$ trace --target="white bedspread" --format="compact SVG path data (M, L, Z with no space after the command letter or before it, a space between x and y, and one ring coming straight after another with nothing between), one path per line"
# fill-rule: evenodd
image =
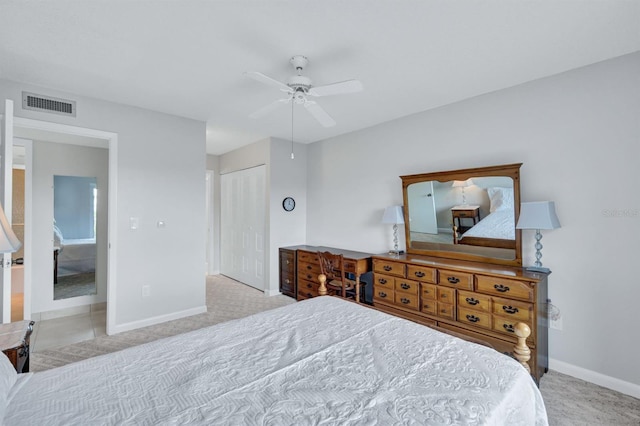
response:
M487 216L464 233L461 237L462 240L465 237L476 237L500 239L511 240L515 240L515 224L514 213L512 209L505 209L501 210L497 210Z
M5 418L6 425L96 425L128 424L145 425L219 424L244 425L353 425L434 424L547 425L545 408L540 393L529 375L516 361L489 348L463 341L428 328L332 297L319 297L270 311L54 369L34 374L13 397Z

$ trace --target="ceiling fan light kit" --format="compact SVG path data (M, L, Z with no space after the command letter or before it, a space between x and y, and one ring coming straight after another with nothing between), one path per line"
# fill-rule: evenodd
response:
M255 119L262 117L284 105L288 104L293 101L294 104L304 105L305 109L324 127L331 127L336 124L335 120L316 102L308 99L308 96L318 97L358 92L364 90L361 82L357 80L348 80L321 86L313 86L312 79L301 74L308 64L308 59L302 55L296 55L291 58L290 62L298 74L289 78L287 84L281 82L259 72L249 72L243 73L248 77L267 85L273 86L288 94L287 98L279 99L252 113L248 116Z

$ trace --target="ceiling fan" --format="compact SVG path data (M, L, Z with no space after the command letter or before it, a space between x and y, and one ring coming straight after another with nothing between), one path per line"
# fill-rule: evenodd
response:
M317 103L309 98L358 92L364 90L361 82L353 79L320 86L313 86L311 79L302 75L303 70L308 64L308 60L305 56L299 55L291 57L290 62L298 73L290 78L286 84L265 75L259 72L245 72L244 75L262 83L278 88L287 94L287 97L277 100L250 114L250 118L260 118L277 109L291 102L302 105L319 123L325 127L331 127L336 124L335 120Z

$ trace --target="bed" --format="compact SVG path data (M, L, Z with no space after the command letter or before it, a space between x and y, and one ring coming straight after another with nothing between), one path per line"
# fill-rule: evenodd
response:
M461 235L454 226L454 244L461 244L510 249L516 249L515 230L514 197L512 188L488 188L487 193L490 203L489 214Z
M54 237L54 283L58 283L58 278L62 276L89 273L94 273L96 266L96 238L86 239L74 239L64 238L63 234L54 221L53 233Z
M21 425L198 424L287 425L328 424L352 425L359 424L472 424L547 425L547 418L543 400L532 378L517 361L493 350L337 297L325 296L310 299L266 312L45 371L18 375L2 359L2 386L4 425Z

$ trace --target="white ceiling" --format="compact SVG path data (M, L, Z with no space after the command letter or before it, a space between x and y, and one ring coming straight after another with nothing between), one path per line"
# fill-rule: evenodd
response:
M640 50L640 1L628 0L496 0L220 0L180 1L68 0L50 1L0 0L0 78L17 81L207 121L207 153L220 154L269 136L291 139L291 108L284 108L256 121L247 115L282 96L282 92L242 76L244 71L259 71L283 82L294 73L288 58L301 53L311 61L304 73L318 85L356 78L364 84L364 92L316 99L337 122L335 127L323 128L300 107L295 110L294 141L310 143L450 103Z

